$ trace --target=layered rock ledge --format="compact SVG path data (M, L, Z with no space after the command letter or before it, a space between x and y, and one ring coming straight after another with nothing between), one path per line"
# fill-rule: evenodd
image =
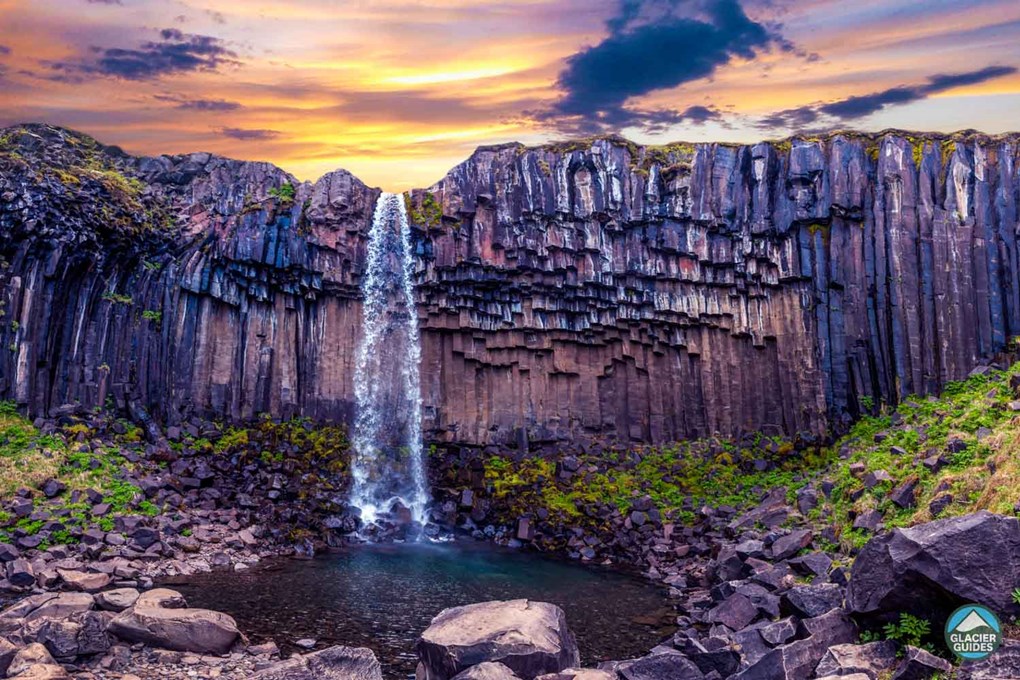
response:
M435 186L408 195L417 261L418 307L422 331L425 423L430 440L480 445L605 436L624 441L654 442L754 430L817 435L878 404L933 392L1007 346L1020 331L1020 280L1016 248L1018 173L1016 135L992 137L970 132L949 136L889 132L871 137L848 133L746 146L711 144L641 147L616 138L530 148L516 145L482 148ZM369 221L378 193L342 170L306 184L267 164L232 161L205 154L135 158L76 133L43 126L25 126L0 132L0 301L0 399L13 399L36 415L114 404L172 425L193 416L245 419L259 413L345 422L353 405L353 359L361 314L359 293Z

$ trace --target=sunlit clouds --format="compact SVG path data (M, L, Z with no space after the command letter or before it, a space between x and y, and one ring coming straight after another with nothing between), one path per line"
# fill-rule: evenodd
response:
M621 133L639 142L662 143L674 140L754 141L824 127L1010 130L1020 107L1020 4L1013 2L781 0L434 0L290 1L138 0L0 0L0 123L39 121L74 127L139 155L200 150L273 162L306 180L343 166L371 184L397 190L431 184L480 144L514 141L534 143L575 134Z

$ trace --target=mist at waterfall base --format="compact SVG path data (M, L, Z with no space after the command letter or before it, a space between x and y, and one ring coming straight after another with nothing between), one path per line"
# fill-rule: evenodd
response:
M170 581L168 585L184 594L190 606L209 608L230 614L253 643L274 640L286 654L305 651L295 647L294 642L305 637L317 640L317 650L335 644L371 648L382 663L386 680L413 678L416 664L415 643L433 617L445 608L492 600L527 599L550 602L563 608L580 647L583 663L588 667L604 660L640 657L675 631L675 616L663 588L637 576L468 541L449 543L365 543L309 560L273 560L246 571L219 571Z
M356 355L354 384L356 409L352 432L353 447L351 504L360 510L365 533L388 532L394 528L418 530L425 522L429 498L421 433L420 367L421 353L415 306L410 228L403 196L383 192L377 202L369 235L366 270L361 283L363 302L362 328Z

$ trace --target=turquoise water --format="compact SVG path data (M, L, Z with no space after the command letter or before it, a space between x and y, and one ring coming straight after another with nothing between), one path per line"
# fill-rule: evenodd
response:
M285 650L294 650L293 643L300 638L316 638L319 648L335 644L373 648L388 678L412 678L416 662L413 645L432 618L444 608L482 601L525 598L561 605L577 638L585 664L642 655L672 633L673 614L662 589L642 579L602 568L590 568L486 544L369 544L311 560L281 560L244 572L217 572L172 581L172 586L185 594L191 606L225 611L236 618L240 627L254 642L272 639Z

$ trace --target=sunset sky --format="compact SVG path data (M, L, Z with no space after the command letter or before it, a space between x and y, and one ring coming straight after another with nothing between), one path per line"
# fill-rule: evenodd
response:
M413 0L0 0L0 124L42 121L76 128L137 155L205 150L245 159L270 160L305 180L343 166L370 184L396 190L431 184L480 144L518 140L533 143L583 134L618 132L638 142L747 141L780 137L796 131L838 127L877 130L889 127L947 131L969 128L995 133L1020 129L1020 2L943 0Z

